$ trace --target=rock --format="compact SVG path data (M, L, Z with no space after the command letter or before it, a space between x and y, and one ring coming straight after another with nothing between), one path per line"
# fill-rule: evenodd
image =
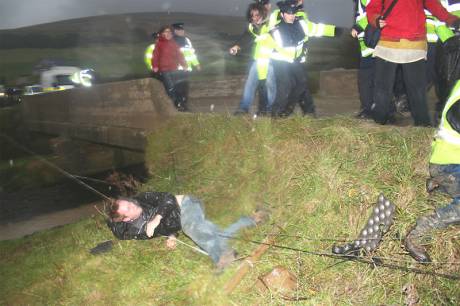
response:
M256 287L263 292L268 290L273 293L277 293L285 295L289 295L296 291L298 286L298 281L296 276L291 272L285 268L281 266L277 266L270 272L266 274L259 277L256 283Z

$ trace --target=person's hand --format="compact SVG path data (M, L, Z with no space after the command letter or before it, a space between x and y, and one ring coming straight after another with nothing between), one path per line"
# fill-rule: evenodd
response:
M381 29L385 27L387 23L386 22L385 20L380 17L377 20L377 26Z
M175 249L177 245L176 238L174 235L170 235L166 241L166 247L171 250Z
M146 228L146 234L148 237L152 237L157 226L159 225L162 218L162 216L160 215L156 215L151 221L147 223Z
M153 70L154 73L158 73L159 69L158 67L154 67Z
M352 28L350 34L353 38L357 38L358 34L358 31L354 28Z
M236 45L232 46L229 50L229 52L231 55L235 55L239 52L240 48L238 45Z

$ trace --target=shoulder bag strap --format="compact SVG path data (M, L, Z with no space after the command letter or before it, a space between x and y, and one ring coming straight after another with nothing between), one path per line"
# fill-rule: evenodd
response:
M393 1L388 8L384 13L382 16L382 19L387 19L385 18L389 15L396 4L398 0L393 0Z

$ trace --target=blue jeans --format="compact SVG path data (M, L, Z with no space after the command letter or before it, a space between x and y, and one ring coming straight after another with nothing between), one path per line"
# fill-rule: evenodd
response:
M244 86L243 95L239 105L239 110L246 112L248 112L253 102L257 88L259 87L259 82L257 70L257 65L256 61L252 61L250 65L248 74L247 79ZM274 73L273 68L271 64L269 64L267 74L267 78L265 82L266 100L268 100L262 103L266 105L266 109L260 111L265 111L270 112L274 101L276 96L276 82Z
M446 221L442 226L447 226L453 223L460 223L460 164L438 165L430 164L430 174L435 177L445 175L447 179L441 181L440 187L442 191L444 191L449 194L453 197L453 201L448 205L437 209L436 212L439 217ZM445 184L441 183L445 181Z
M227 243L228 239L227 237L232 237L241 229L247 227L256 226L254 220L246 216L242 217L236 222L232 224L226 229L222 231L213 223L205 218L203 206L200 200L191 196L186 195L183 199L181 205L181 221L182 231L202 249L208 253L214 263L217 263L223 254L231 250Z

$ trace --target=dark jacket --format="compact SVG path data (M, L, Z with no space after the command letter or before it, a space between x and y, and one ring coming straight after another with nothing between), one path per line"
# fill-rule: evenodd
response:
M295 20L293 24L286 23L283 21L281 21L277 28L282 38L282 43L283 43L282 47L295 47L297 46L304 41L306 35L299 21L300 20Z
M110 220L106 223L117 238L123 240L135 239L140 240L149 239L160 236L168 236L176 233L181 230L180 213L180 208L174 195L164 192L144 192L133 197L142 208L143 212L139 218L131 222L114 222ZM152 237L148 237L146 234L146 224L153 219L155 215L160 215L163 217L157 228L156 228Z

